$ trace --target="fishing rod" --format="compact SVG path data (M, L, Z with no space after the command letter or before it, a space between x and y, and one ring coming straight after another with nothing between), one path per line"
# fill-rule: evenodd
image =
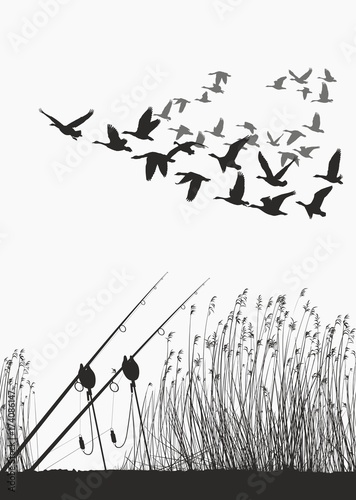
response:
M38 431L55 409L78 380L78 374L75 377L64 390L42 418L33 429L9 459L1 470L1 471L5 471L18 456L32 438ZM123 334L126 330L125 324L141 305L145 305L146 298L156 289L158 285L165 277L168 273L166 272L153 286L127 315L93 355L90 359L84 366L84 369L88 367L100 353L112 339L119 329Z
M82 416L93 404L100 396L104 392L106 388L110 386L115 379L122 371L122 365L113 375L108 381L92 398L87 404L67 426L52 443L43 453L36 461L29 470L35 470L38 466L43 460L53 449ZM180 309L184 309L186 304L190 299L193 295L197 294L199 290L203 287L210 278L209 278L204 282L183 302L178 306L175 310L147 339L135 352L132 356L133 359L147 344L157 333L163 335L164 333L163 327L171 320Z

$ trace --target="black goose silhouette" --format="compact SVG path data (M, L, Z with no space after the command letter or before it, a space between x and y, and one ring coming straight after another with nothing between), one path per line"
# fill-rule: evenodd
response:
M85 115L77 119L66 125L64 125L55 118L45 113L40 107L39 111L50 119L52 122L49 126L54 126L58 128L64 135L69 135L75 140L83 135L80 130L73 130L77 127L83 123L90 117L91 117L94 112L93 108Z
M176 141L174 143L177 147L171 150L169 154L172 156L172 155L177 153L181 151L186 153L189 155L195 154L195 151L191 148L196 147L204 148L208 147L202 144L203 143L199 143L192 141L188 141L184 143L181 144Z
M227 82L228 77L231 77L231 75L225 72L221 71L216 71L218 72L209 73L209 77L211 75L215 75L216 79L215 82L218 86L222 80L225 85Z
M289 69L289 73L293 78L290 79L293 80L299 83L300 84L306 84L308 79L312 72L312 68L308 68L310 69L304 74L300 77L298 77L295 73L290 70Z
M315 215L319 215L325 218L326 214L326 212L321 211L321 206L326 196L329 194L333 187L329 185L329 187L324 188L315 193L312 201L310 204L306 204L300 201L297 201L296 203L303 206L306 210L310 219Z
M267 136L269 140L266 142L274 146L280 146L279 141L283 136L285 134L280 135L277 139L273 139L273 138L269 132L268 130L267 132Z
M179 113L182 113L184 110L187 104L191 102L183 98L174 98L175 102L174 104L177 105L179 105Z
M201 87L208 90L209 90L215 93L224 93L224 92L221 87L221 86L215 83L214 83L212 87L204 86Z
M211 131L205 130L205 132L209 133L215 136L215 137L219 137L221 138L225 137L222 133L224 125L224 121L221 117L218 123L213 129L213 131Z
M285 199L296 194L296 192L292 191L272 198L270 197L264 197L259 200L264 204L261 206L251 204L250 207L253 208L257 208L269 215L273 216L282 215L287 215L287 213L281 211L280 208Z
M166 177L168 169L168 163L172 163L176 161L171 157L176 153L169 152L168 154L164 154L156 152L151 152L141 155L136 155L131 158L135 159L139 159L146 158L146 180L149 181L151 180L156 170L157 165L163 177Z
M324 81L329 83L333 82L337 82L337 81L331 74L329 70L325 69L324 71L325 75L324 77L318 77L319 79L323 79Z
M89 390L90 390L94 387L96 382L96 378L94 373L90 366L89 366L85 368L81 362L80 367L78 373L78 378L82 386Z
M155 114L152 116L159 116L159 117L168 121L172 120L170 116L169 118L169 114L171 110L173 102L171 99L164 108L160 114Z
M327 174L325 175L314 175L314 177L321 178L331 183L336 183L343 184L342 180L342 175L338 175L339 168L340 164L341 154L341 149L336 149L338 150L334 153L329 162Z
M157 119L152 121L152 107L149 107L143 114L139 120L138 126L135 132L128 131L124 131L123 134L129 134L134 136L142 140L152 140L154 139L148 135L159 125L160 121L161 120Z
M319 113L316 112L312 120L312 124L311 126L307 125L302 125L307 128L308 128L312 131L319 133L324 133L324 129L323 131L320 127L320 122L321 122Z
M107 130L109 141L110 142L106 143L99 141L94 141L93 144L100 144L105 146L115 151L121 151L123 150L131 152L132 150L130 147L126 146L127 140L125 139L121 139L119 136L118 132L115 127L108 123Z
M333 102L333 99L329 99L329 93L327 85L324 81L322 84L322 89L319 95L319 99L313 100L310 102L315 102L326 103Z
M136 362L131 355L128 360L126 356L124 356L122 366L123 373L129 381L134 382L138 379L139 375L139 367Z
M180 139L183 135L193 135L193 134L189 129L189 128L183 125L180 125L178 129L174 128L168 128L168 130L171 130L177 132L176 139L176 140Z
M275 80L273 85L266 85L266 87L270 87L279 90L286 89L286 87L283 87L283 84L287 77L283 76L284 77L281 77L276 80Z
M239 152L248 141L250 139L250 135L243 138L230 145L229 149L225 156L220 157L213 153L211 153L208 155L218 160L221 168L224 173L227 167L236 168L234 169L240 170L241 166L235 163L236 158Z
M269 184L273 186L279 186L281 187L287 185L287 181L283 181L279 180L284 176L290 166L296 161L293 158L290 163L281 169L280 169L278 173L274 175L271 170L267 161L261 152L259 152L258 157L259 162L266 175L266 177L261 176L257 176L257 179L263 179Z
M212 102L212 101L208 99L208 93L207 91L203 93L201 98L196 98L195 100L205 103L209 103Z
M177 183L175 184L181 184L185 183L190 182L190 186L187 195L186 200L190 202L194 200L198 192L203 181L207 182L211 180L198 174L193 172L183 173L185 172L179 172L174 175L183 175L183 178Z
M236 181L234 187L229 190L229 197L225 198L220 196L215 197L214 199L220 199L225 200L225 201L235 205L241 205L245 206L249 205L249 202L242 200L245 190L245 180L244 176L242 172L238 172Z

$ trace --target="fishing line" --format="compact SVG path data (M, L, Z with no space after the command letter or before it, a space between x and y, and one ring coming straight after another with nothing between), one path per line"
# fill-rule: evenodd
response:
M115 395L114 391L113 390L112 397L112 401L111 418L111 429L113 429L113 423L114 411Z
M91 391L92 387L94 387L96 380L95 374L90 367L84 368L81 363L78 375L78 381L74 384L75 389L79 392L79 403L80 407L79 412L81 411L81 394L85 387L87 390L87 399L89 403L91 400ZM91 451L86 453L85 449L85 445L84 440L81 433L81 419L79 419L79 444L81 449L85 455L91 455L94 450L94 436L92 420L92 411L95 417L93 404L89 409L90 430L91 434ZM99 437L99 431L98 434Z
M45 471L52 467L54 465L63 460L69 456L73 454L79 450L80 450L80 447L77 448L61 458L44 469ZM107 430L101 433L101 437L102 436L108 432L109 432L110 429L107 429ZM99 439L96 437L94 437L94 440ZM84 444L86 445L91 441L89 441ZM74 438L71 440L75 439L77 438ZM59 448L58 446L56 449Z
M79 414L81 410L81 392L80 390L79 397ZM81 435L81 419L79 419L79 435Z
M114 382L112 382L109 387L112 392L112 404L111 419L111 423L110 434L111 440L115 447L119 449L123 447L125 444L127 440L130 422L130 418L132 410L132 403L133 395L131 394L129 410L127 421L126 431L124 439L121 445L117 445L117 440L115 432L113 426L114 413L115 393L119 392L119 387L118 383ZM119 381L121 381L123 374L121 374ZM116 374L116 370L112 370L115 372Z
M115 393L119 391L119 383L112 381L109 387L112 392L112 401L111 420L111 430L113 427L113 423L114 409L115 397ZM122 377L122 373L118 381L120 382ZM116 371L117 370L113 369L113 373L116 373Z
M122 444L121 445L117 445L116 436L113 428L112 426L110 430L111 432L111 439L115 447L119 449L123 447L126 443L127 440L130 423L130 420L132 413L133 408L132 407L133 394L131 394L129 412L127 422L126 432L124 440Z
M53 451L54 451L64 446L74 440L77 439L78 436L74 436L74 437L67 441L61 444L56 447L55 447Z
M90 427L91 435L91 443L92 445L91 450L88 454L85 450L85 446L84 441L81 435L80 434L79 439L80 447L85 455L90 455L93 453L94 447L94 437L92 419L91 409L90 407L89 412ZM88 396L88 401L90 400L89 391L88 392L87 398Z

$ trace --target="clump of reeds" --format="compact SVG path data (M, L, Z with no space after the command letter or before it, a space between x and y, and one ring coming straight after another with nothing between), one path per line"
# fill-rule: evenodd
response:
M184 366L183 351L175 352L170 346L173 334L167 336L167 354L157 394L147 389L143 407L144 422L152 467L161 470L251 469L270 471L289 467L301 471L308 470L326 472L356 470L356 390L355 351L352 347L355 331L350 329L347 317L338 316L334 323L322 329L319 316L308 300L300 309L298 318L287 311L285 295L264 304L260 296L257 300L254 321L243 315L247 300L247 289L238 298L225 323L220 321L214 331L210 333L209 319L215 308L215 296L210 302L202 335L192 335L192 324L195 307L191 308L186 366ZM124 467L147 468L147 454L139 435L134 447L126 458Z
M11 449L16 449L29 433L33 421L36 417L33 384L28 380L29 366L29 361L25 361L24 350L19 351L15 349L10 359L5 357L0 374L0 468L4 465L10 457ZM29 468L33 462L33 456L30 442L20 454L16 460L16 470L21 471Z

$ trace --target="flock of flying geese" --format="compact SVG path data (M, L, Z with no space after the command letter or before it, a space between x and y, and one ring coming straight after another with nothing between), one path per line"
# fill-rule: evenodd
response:
M235 184L229 191L229 196L224 198L220 196L214 197L235 205L240 205L258 209L272 216L288 214L281 210L281 205L287 198L297 193L292 191L272 197L268 196L260 199L263 205L255 205L243 200L245 189L245 177L236 161L239 152L249 146L259 147L257 129L252 123L246 122L236 125L247 129L249 134L232 143L223 143L229 147L223 156L209 153L218 163L223 173L230 167L238 171ZM187 126L181 125L177 128L167 129L176 132L174 146L167 154L153 151L140 155L133 155L133 159L146 159L146 180L150 181L158 168L163 177L167 176L168 164L176 161L173 157L180 152L190 155L195 154L194 148L208 148L204 145L205 135L200 131L195 140L179 143L178 140L185 135L194 135ZM150 106L140 117L136 131L123 131L122 134L129 135L143 141L153 141L151 134L163 120L171 121L170 115L173 105L178 105L178 113L183 113L190 101L183 98L174 98L169 101L161 113L154 114ZM282 179L293 163L299 165L299 155L288 151L278 151L281 155L281 169L274 174L262 152L258 152L258 161L265 175L256 177L274 187L284 187L288 182ZM40 111L51 120L50 125L56 127L64 134L70 136L75 140L82 136L81 130L75 130L93 115L92 109L85 115L65 125L40 109ZM193 201L197 195L202 183L212 180L194 172L178 172L174 175L181 176L181 180L175 184L189 183L186 201ZM112 124L107 125L108 142L94 141L94 144L101 144L112 150L133 152L125 138L121 138L116 128ZM206 90L201 97L194 100L206 104L212 102L208 91L215 94L224 93L222 84L226 84L231 75L222 71L208 74L216 77L212 86L202 86ZM300 201L295 202L303 206L311 219L315 215L326 216L325 212L320 209L325 198L332 189L331 185L316 192L311 202L307 204ZM342 184L342 177L339 172L341 152L338 148L329 161L327 173L314 175L332 184ZM319 78L324 79L319 97L311 102L329 103L333 101L329 97L327 83L337 82L326 68L324 76ZM315 133L323 133L319 114L315 112L311 125L302 125ZM221 117L216 126L204 132L223 139L224 121ZM298 130L285 130L289 135L287 142L288 146L306 135ZM309 69L306 73L299 77L290 70L291 79L304 86L313 71ZM302 146L298 149L292 149L305 158L312 158L310 154L320 146L307 147ZM284 84L287 76L277 78L273 85L266 85L277 90L285 90ZM277 148L284 133L276 139L267 131L268 144ZM304 101L312 91L305 86L296 90L302 92Z

